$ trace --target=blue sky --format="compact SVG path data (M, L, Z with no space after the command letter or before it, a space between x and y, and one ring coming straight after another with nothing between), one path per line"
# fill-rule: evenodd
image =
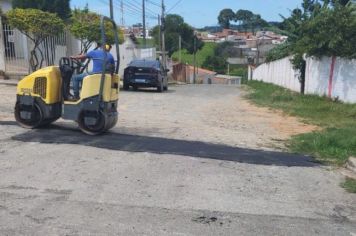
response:
M180 3L168 13L175 13L183 16L186 22L195 27L199 27L217 25L217 17L220 11L225 8L230 8L236 11L239 9L245 9L250 10L257 14L261 14L263 18L269 21L278 21L281 19L279 14L289 16L289 9L293 9L300 5L302 0L164 0L168 11L178 2ZM135 23L142 22L142 17L139 13L139 9L141 9L141 4L142 0L123 0L124 4L124 17L126 25L131 25ZM92 11L107 15L109 14L108 0L71 0L72 7L83 7L87 2ZM159 4L161 0L147 0L148 16L147 21L149 26L157 25L157 21L153 16L160 14L160 9L154 4ZM114 0L115 9L115 16L117 23L121 22L120 4L121 0Z

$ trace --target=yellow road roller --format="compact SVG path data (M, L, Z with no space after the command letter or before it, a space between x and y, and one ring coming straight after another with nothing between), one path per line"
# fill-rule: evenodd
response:
M83 79L80 94L80 98L73 100L70 96L70 89L71 79L75 71L84 71L88 63L83 64L81 60L72 58L61 58L58 66L52 66L45 68L39 70L22 79L18 84L17 89L17 99L15 107L15 118L19 125L25 128L32 129L47 125L55 121L60 118L67 120L72 120L78 123L80 129L85 133L91 135L97 135L107 131L116 125L118 118L119 79L118 72L120 63L119 48L119 39L117 27L114 21L104 15L101 19L101 29L102 45L106 45L106 38L105 25L107 21L112 23L114 32L117 58L114 68L109 69L107 56L104 57L103 70L97 74L89 74Z

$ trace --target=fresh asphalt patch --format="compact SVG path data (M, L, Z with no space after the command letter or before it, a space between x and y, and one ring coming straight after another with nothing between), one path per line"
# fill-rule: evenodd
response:
M11 137L11 140L23 142L34 142L46 144L71 144L113 150L131 152L143 152L159 154L166 154L177 155L228 161L250 164L261 165L269 165L293 167L312 167L320 165L312 158L308 156L298 155L288 153L268 151L249 149L197 141L190 141L165 138L123 134L111 132L98 136L89 136L82 133L77 129L70 127L51 125L43 129L31 130ZM13 125L11 121L4 122L0 122L0 125Z

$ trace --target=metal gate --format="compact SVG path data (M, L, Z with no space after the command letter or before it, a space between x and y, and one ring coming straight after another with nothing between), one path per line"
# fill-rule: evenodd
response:
M27 74L29 71L29 63L28 42L27 37L17 30L12 29L9 25L3 23L3 31L4 35L3 39L5 55L5 69L6 73L13 74Z
M67 40L66 39L67 35L65 32L55 37L49 37L45 39L43 43L39 46L41 50L43 53L44 59L43 57L44 61L43 67L44 66L58 65L60 58L68 56L67 55L67 48L66 44Z
M9 25L3 23L3 32L4 36L3 39L5 55L5 69L6 73L10 74L23 75L29 74L31 70L29 62L30 56L30 52L33 46L33 44L26 36L16 29L12 29ZM43 62L42 67L53 65L57 65L61 57L67 56L67 33L63 33L58 36L53 37L49 37L44 40L39 47L43 54Z

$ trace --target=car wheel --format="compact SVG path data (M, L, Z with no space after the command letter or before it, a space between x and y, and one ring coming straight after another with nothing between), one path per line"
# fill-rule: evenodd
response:
M157 90L158 92L162 92L164 89L163 85L163 81L161 81L161 83L157 86Z
M164 89L166 92L168 89L168 78L166 78L165 83L166 81Z
M138 88L135 84L133 87L134 92L135 91L139 90L138 89Z
M123 90L127 90L125 91L129 90L129 85L128 84L124 82L123 86Z

